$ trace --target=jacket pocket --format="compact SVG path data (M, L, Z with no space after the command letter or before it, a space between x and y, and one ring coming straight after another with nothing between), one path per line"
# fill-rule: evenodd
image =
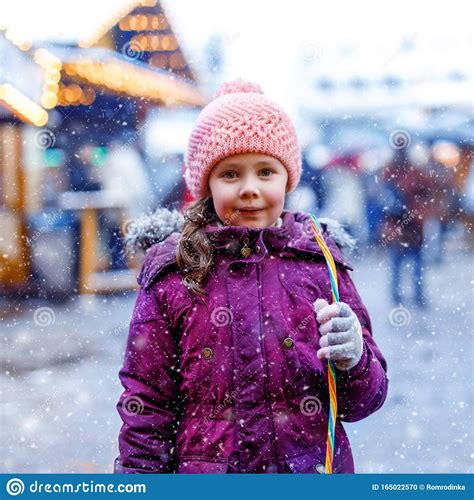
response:
M320 452L310 452L303 454L286 458L286 463L291 473L318 473L322 474L325 473L325 469L323 457L322 457Z
M205 458L191 457L182 457L178 465L177 473L188 473L223 474L227 473L228 469L228 460L214 461L210 459Z

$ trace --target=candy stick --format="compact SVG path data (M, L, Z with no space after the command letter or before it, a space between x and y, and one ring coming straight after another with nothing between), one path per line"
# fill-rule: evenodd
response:
M336 380L334 363L329 358L328 363L328 379L330 402L328 427L328 431L326 445L326 453L325 472L332 475L332 469L334 453L335 433L335 429L337 410ZM338 283L335 263L330 251L326 244L322 233L322 229L318 221L314 215L310 214L311 226L314 236L324 255L329 273L333 303L339 301Z

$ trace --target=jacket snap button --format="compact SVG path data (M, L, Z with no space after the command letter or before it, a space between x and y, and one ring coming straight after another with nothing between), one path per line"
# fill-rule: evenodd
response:
M283 340L283 346L287 349L291 349L293 347L294 343L293 339L289 337L288 337Z
M257 253L260 253L261 249L262 248L258 245L256 245L255 250Z
M207 347L205 348L204 348L202 352L205 359L208 360L212 358L213 354L213 350L211 348Z
M318 473L323 474L325 473L325 466L322 464L316 464L315 468Z

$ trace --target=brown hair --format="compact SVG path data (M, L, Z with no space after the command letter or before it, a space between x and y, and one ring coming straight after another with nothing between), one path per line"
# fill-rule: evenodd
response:
M214 248L204 229L207 224L212 223L216 224L219 220L214 208L212 197L207 197L192 203L186 210L184 214L184 222L181 234L176 250L176 258L177 264L183 275L183 281L190 291L198 296L202 297L207 295L204 289L205 284L214 261Z

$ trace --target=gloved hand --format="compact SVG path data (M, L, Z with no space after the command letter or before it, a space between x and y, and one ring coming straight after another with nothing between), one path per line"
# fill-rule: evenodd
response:
M348 370L356 365L361 360L363 349L363 342L362 329L359 321L356 315L349 305L343 302L340 302L329 305L327 301L323 299L317 299L313 304L317 319L320 325L320 348L317 353L319 360L324 358L333 360L336 367L341 370Z

